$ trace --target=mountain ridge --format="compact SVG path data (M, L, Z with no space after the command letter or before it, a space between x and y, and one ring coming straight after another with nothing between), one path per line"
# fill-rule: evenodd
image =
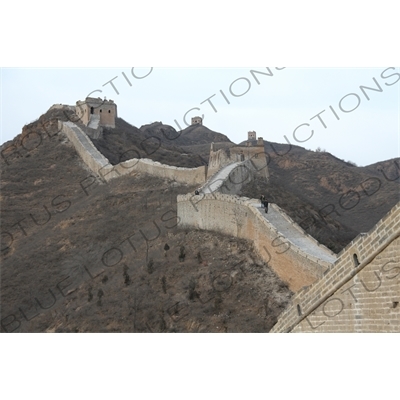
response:
M1 293L2 331L109 332L226 332L269 331L292 296L290 290L257 255L249 242L208 232L179 230L176 225L176 195L195 191L195 186L176 184L140 173L116 179L106 184L87 168L65 136L58 131L57 121L74 119L73 114L62 110L49 110L36 121L24 127L21 134L1 147L2 179L1 183L2 247L2 288ZM254 198L263 193L316 238L337 252L382 216L399 198L398 159L384 161L365 167L356 167L325 153L308 151L298 146L265 142L264 148L269 157L270 181L256 179L242 190L241 195ZM104 129L104 141L97 141L97 148L108 153L115 163L122 161L121 153L130 159L137 151L140 157L179 163L192 167L207 164L211 140L217 139L222 147L235 145L204 126L188 129L182 145L168 143L159 124L137 128L118 118L116 129ZM196 131L208 132L196 141ZM232 289L226 282L233 282Z

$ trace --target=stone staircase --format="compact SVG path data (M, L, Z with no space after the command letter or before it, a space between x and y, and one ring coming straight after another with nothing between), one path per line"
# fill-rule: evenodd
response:
M98 139L101 137L102 133L102 128L100 124L100 116L98 115L92 114L89 122L87 128L86 126L87 134L93 139Z
M92 114L90 118L89 125L88 123L88 128L90 128L96 130L99 128L100 124L100 116L98 115Z

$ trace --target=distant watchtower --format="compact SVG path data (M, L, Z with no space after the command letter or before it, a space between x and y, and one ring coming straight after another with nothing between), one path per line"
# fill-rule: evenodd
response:
M93 125L93 127L97 125L106 127L115 128L115 119L117 116L117 107L113 100L103 100L100 98L92 98L88 97L85 101L76 101L76 113L79 118L84 125L89 126Z
M249 131L248 134L248 138L249 142L251 140L255 140L257 139L257 135L255 131Z
M191 119L191 125L197 125L195 124L203 125L203 119L200 117L198 116Z

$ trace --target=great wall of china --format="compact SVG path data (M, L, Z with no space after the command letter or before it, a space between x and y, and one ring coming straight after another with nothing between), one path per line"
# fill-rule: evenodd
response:
M115 178L136 172L140 172L182 183L201 184L205 182L206 176L206 167L204 166L192 169L169 166L149 159L131 159L114 166L96 148L86 133L74 123L58 121L58 129L66 135L75 148L77 152L84 162L94 174L99 175L100 178L107 182Z
M216 150L212 143L209 166L194 168L182 168L165 165L148 159L132 159L114 166L95 147L86 133L74 123L58 121L59 130L65 134L89 169L105 181L135 172L139 172L189 185L199 185L199 194L191 193L177 197L177 213L180 227L208 230L250 240L262 258L289 286L295 293L290 305L281 315L271 332L400 332L400 202L368 233L359 235L340 253L336 255L307 234L276 205L272 204L267 215L261 208L258 200L235 196L243 185L252 180L255 174L260 174L268 180L268 169L263 148L236 146L228 151Z
M339 254L336 263L316 282L311 286L299 291L292 299L291 305L282 314L271 332L400 332L399 304L400 300L400 202L366 234L359 235Z

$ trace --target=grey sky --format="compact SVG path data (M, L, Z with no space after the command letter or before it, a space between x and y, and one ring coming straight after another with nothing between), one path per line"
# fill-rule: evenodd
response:
M187 120L196 115L204 115L204 124L211 129L225 134L233 141L237 143L245 139L249 130L254 130L266 140L284 143L286 137L290 142L312 150L320 147L343 159L353 161L362 166L400 156L400 69L376 68L283 68L277 67L221 68L137 68L125 67L100 69L88 68L49 69L31 68L2 68L2 116L1 121L2 143L20 134L23 125L36 119L55 103L72 104L98 89L92 96L112 99L118 104L118 115L137 127L157 120L177 128L186 126L183 120L185 113L192 108L200 108L187 113ZM377 90L362 90L359 86L367 86ZM295 129L303 124L311 124L302 126L294 133ZM310 139L312 129L314 133Z

